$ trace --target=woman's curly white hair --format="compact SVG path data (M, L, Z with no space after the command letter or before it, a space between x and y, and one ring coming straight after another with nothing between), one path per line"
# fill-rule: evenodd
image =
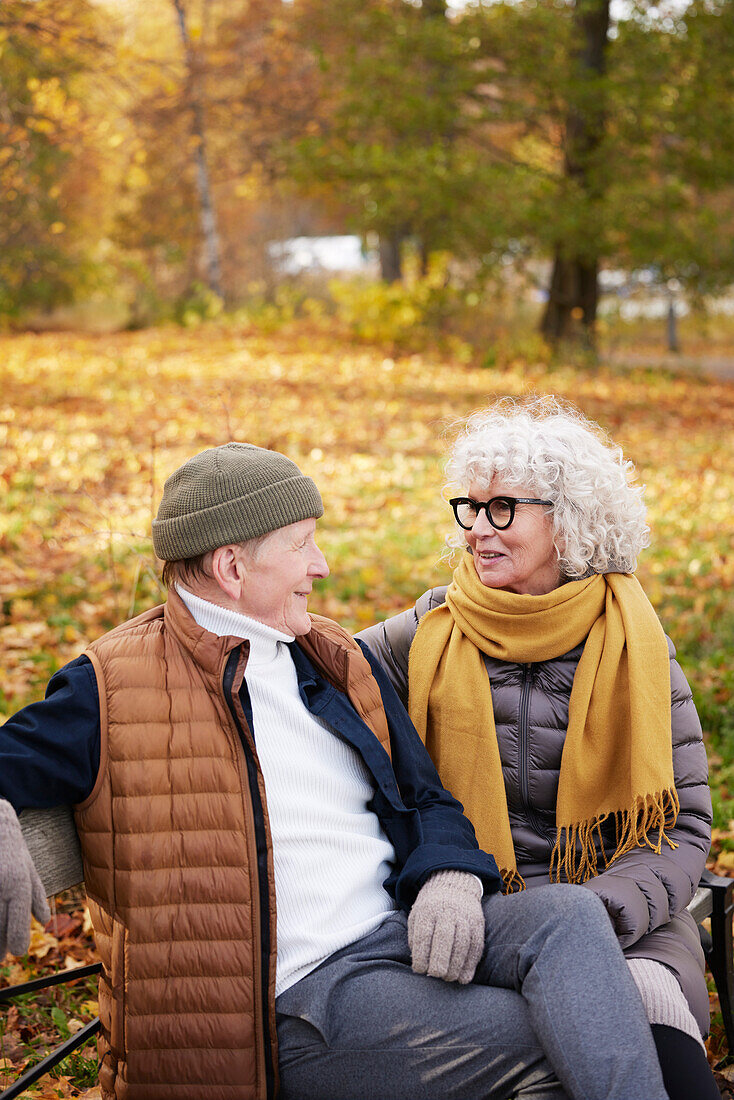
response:
M487 488L495 476L502 479L503 487L516 488L551 501L556 550L563 579L579 578L593 573L634 572L638 554L650 542L643 496L644 486L634 484L634 466L596 424L556 398L537 398L525 401L505 399L468 417L454 443L446 469L450 484L464 493L473 481ZM447 538L448 546L463 547L466 543L458 531Z

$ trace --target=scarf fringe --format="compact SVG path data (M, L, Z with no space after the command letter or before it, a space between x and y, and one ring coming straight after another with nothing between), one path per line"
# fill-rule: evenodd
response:
M660 855L663 839L672 850L679 846L665 834L665 829L674 827L680 808L679 799L674 786L661 792L639 797L631 810L600 814L591 820L559 828L550 863L550 882L582 883L598 874L598 857L594 834L596 833L606 869L622 855L639 847L647 847ZM602 825L613 815L616 829L616 848L611 856L607 856L603 840Z
M503 883L501 890L502 894L510 894L526 890L526 883L522 877L516 869L509 869L501 868L500 871Z

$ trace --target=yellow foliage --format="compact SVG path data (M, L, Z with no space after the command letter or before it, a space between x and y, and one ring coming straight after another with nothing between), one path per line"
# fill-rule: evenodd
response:
M715 866L716 873L731 877L734 877L734 852L724 851L717 858Z
M38 960L44 958L50 951L58 946L58 939L53 935L45 932L43 926L33 918L32 922L28 954L32 957Z
M734 384L639 370L586 372L570 367L518 362L504 369L478 369L436 354L401 354L339 340L317 319L267 334L219 322L102 337L50 334L0 337L3 384L0 413L3 464L0 479L0 591L5 611L0 627L4 671L0 709L7 713L42 692L49 670L74 656L103 629L161 599L150 546L150 525L166 476L193 452L235 438L283 450L317 481L326 503L320 538L332 566L332 577L313 594L313 611L331 614L352 628L404 607L429 585L445 582L451 570L440 558L451 515L441 492L448 425L499 395L554 392L573 401L621 442L646 486L653 545L643 556L639 572L676 643L705 639L715 618L713 611L734 584ZM716 668L698 663L694 678L721 692ZM366 302L368 318L379 317L383 291L367 302L357 290L348 307ZM403 302L397 292L392 303L399 315Z

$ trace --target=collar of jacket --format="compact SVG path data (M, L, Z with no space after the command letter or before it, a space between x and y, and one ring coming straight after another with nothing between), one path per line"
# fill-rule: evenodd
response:
M162 610L166 628L206 673L220 678L228 657L235 648L242 646L245 653L249 653L249 642L245 639L231 635L218 636L198 625L175 589L171 589ZM160 614L161 608L155 609Z

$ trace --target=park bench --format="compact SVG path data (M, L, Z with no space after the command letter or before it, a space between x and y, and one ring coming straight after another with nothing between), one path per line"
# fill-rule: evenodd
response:
M734 881L705 870L697 891L688 908L698 925L706 960L714 980L720 1003L729 1052L734 1052L734 1022L732 1018L732 999L734 995L734 967L732 947L732 912L734 908ZM22 828L32 858L49 897L83 882L81 851L71 809L66 806L48 810L26 810L20 816ZM100 1023L97 1017L19 1078L0 1094L0 1100L11 1100L18 1097L32 1084L99 1031ZM74 968L0 990L0 1005L21 994L71 981L99 972L102 966L98 963L90 966ZM710 932L701 926L705 918L710 918Z

